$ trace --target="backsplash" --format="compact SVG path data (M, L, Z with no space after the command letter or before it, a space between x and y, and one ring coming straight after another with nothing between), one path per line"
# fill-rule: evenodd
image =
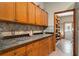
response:
M22 31L28 31L32 30L33 31L37 31L41 30L41 31L45 29L44 27L31 25L25 25L13 23L10 23L0 22L0 34L3 32L11 32L13 36L14 34L15 36L15 32ZM1 38L1 34L0 36Z

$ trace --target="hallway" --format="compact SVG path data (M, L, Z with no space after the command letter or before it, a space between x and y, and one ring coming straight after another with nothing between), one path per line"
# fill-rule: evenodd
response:
M65 39L61 39L61 40L57 42L56 49L57 50L49 55L52 56L73 56L73 48L72 50L73 46L73 43L70 41Z

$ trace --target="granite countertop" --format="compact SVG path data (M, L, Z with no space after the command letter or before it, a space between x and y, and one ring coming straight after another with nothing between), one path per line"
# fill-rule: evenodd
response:
M53 35L51 34L36 34L38 35L34 35L30 37L22 37L10 39L0 40L0 52L2 52L2 51L13 47L27 43L37 40L41 40L39 39L46 37Z

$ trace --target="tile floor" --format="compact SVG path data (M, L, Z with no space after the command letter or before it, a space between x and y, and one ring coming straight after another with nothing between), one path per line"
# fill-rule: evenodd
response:
M49 56L72 56L73 54L73 48L72 50L73 46L72 47L73 43L70 41L65 39L61 39L60 42L59 40L56 46L56 51L52 52Z

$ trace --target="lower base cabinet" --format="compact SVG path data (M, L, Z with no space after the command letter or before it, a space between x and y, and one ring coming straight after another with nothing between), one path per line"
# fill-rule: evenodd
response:
M25 52L25 46L15 49L15 56L25 56L26 55Z
M24 47L26 47L25 51L26 49L26 56L33 56L34 54L33 47L33 43L32 43L30 44L29 44Z
M15 56L14 51L9 51L5 53L0 54L2 55L0 56L14 56L14 54Z
M53 51L55 48L54 44L55 46L55 42L53 41L55 41L51 35L50 37L44 38L34 42L28 44L21 47L15 49L11 51L5 52L7 53L0 54L2 56L48 56L52 51L53 53Z

